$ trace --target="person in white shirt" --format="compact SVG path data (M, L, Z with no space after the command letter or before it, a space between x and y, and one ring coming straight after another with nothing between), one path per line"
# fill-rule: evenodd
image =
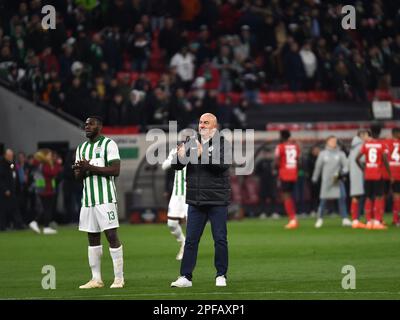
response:
M316 56L311 49L311 46L309 42L306 42L303 46L299 53L303 64L306 76L306 88L304 89L312 89L315 76L317 69L317 60Z
M183 46L180 51L175 54L172 58L170 64L171 67L175 67L178 75L180 76L185 85L187 90L190 86L190 85L194 78L194 74L195 66L194 62L195 58L193 54L189 52L187 46Z

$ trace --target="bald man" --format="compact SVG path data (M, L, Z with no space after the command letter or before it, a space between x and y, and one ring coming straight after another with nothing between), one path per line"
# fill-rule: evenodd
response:
M25 227L23 223L18 204L17 195L17 177L16 170L14 162L14 152L10 149L6 149L0 162L0 231L5 230L11 224L14 229L24 229Z
M229 167L231 163L231 146L217 130L218 126L217 118L212 113L207 113L200 116L198 127L198 134L187 142L179 146L172 169L181 170L186 166L186 201L188 208L186 237L183 257L181 262L180 275L177 280L171 283L171 287L192 287L192 274L196 264L199 242L207 221L210 220L215 250L216 286L226 286L226 278L228 266L227 219L227 209L230 202L231 194L229 175Z

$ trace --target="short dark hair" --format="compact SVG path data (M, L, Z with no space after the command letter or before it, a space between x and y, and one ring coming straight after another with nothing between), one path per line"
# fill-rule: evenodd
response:
M101 116L97 115L91 115L93 116L89 116L88 118L95 119L99 124L103 124L103 118Z
M281 130L280 132L280 136L281 140L285 141L289 139L291 136L291 134L289 130Z
M372 125L371 126L371 134L373 138L378 138L380 136L381 130L382 128L380 124L374 124Z

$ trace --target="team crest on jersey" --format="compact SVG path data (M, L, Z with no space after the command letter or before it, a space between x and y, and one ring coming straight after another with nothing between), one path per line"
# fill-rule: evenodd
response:
M208 149L208 153L210 157L212 155L212 151L214 150L213 146L210 146Z

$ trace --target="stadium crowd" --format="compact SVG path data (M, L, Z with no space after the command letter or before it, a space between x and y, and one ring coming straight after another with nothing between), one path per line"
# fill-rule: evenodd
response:
M246 127L246 110L253 103L257 103L259 91L284 90L330 90L336 92L337 100L366 101L368 89L391 88L394 98L400 98L400 12L395 1L349 1L356 7L356 30L344 30L341 26L341 1L227 0L134 0L87 1L75 0L45 2L55 6L57 14L56 30L43 30L41 23L41 9L44 4L41 0L17 1L1 1L0 34L0 76L16 90L24 90L34 102L43 101L81 120L88 114L98 114L104 117L108 126L137 125L144 131L147 125L162 125L176 119L183 128L193 124L201 113L214 112L225 126ZM228 97L222 102L216 98L218 93L239 92L242 99L236 104Z

